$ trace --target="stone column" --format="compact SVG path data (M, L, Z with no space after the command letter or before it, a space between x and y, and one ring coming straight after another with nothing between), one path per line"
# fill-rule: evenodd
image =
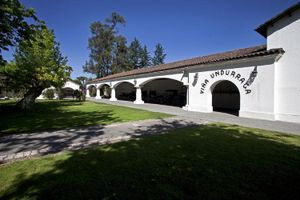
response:
M96 95L95 99L102 99L100 95L100 88L96 88Z
M111 87L111 96L110 101L117 101L117 98L114 96L116 95L115 92L115 88L113 87Z
M86 97L90 98L89 89L87 87L86 92Z
M136 88L136 101L135 99L134 104L144 104L144 101L142 99L142 94L141 87L139 86L137 87Z
M188 110L189 102L189 85L185 85L187 89L186 92L186 105L183 107L181 107L185 110Z

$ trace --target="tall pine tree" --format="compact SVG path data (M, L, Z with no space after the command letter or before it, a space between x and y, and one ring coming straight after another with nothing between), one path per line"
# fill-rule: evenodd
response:
M89 60L85 64L83 67L84 72L95 74L97 78L105 76L111 73L113 69L111 69L114 57L114 53L116 53L113 48L119 45L116 45L118 36L116 36L117 32L116 26L119 24L126 24L125 19L117 13L113 13L110 17L105 20L106 24L98 21L91 24L90 28L93 36L89 39L88 46L90 50Z
M122 36L118 36L117 38L116 36L116 43L114 49L114 55L113 62L111 68L112 73L116 73L126 71L130 70L127 58L127 55L128 49L126 45L126 38Z
M164 64L164 62L166 55L164 52L164 50L161 44L159 43L158 43L155 48L156 48L154 54L154 58L153 56L152 61L153 65L157 65Z
M147 49L147 46L145 45L142 50L141 53L141 58L140 67L147 67L151 66L151 58Z
M135 37L134 39L131 43L128 49L128 62L131 69L136 69L141 68L141 60L142 48L140 43Z

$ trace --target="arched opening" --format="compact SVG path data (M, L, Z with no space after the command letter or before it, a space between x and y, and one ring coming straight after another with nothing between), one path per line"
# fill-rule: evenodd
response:
M118 84L115 89L116 93L116 97L118 100L133 101L136 99L136 91L134 85L128 82L123 82L119 84Z
M73 89L69 87L64 87L66 88L62 88L63 96L63 98L74 98L74 89Z
M163 78L159 79L156 79L149 82L143 85L142 90L142 98L145 103L150 103L168 105L181 107L186 105L186 93L187 89L183 84L182 82L171 79Z
M97 91L96 87L93 85L92 85L88 87L90 97L96 97L96 93Z
M224 80L220 82L215 85L212 91L212 102L213 110L216 111L223 112L239 116L240 104L240 94L238 89L236 85L229 81Z
M100 92L100 96L105 99L109 99L111 96L111 89L109 85L105 84L99 87Z

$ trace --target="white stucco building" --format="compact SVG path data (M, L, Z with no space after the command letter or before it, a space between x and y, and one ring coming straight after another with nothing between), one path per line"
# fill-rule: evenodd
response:
M88 87L94 87L98 90L95 98L110 98L111 101L124 100L131 100L138 104L142 104L145 102L181 106L185 109L190 111L207 112L220 111L229 112L244 117L273 120L277 120L300 123L300 11L300 2L284 11L260 26L255 30L260 34L266 38L266 45L259 46L235 50L161 65L152 67L139 69L110 75L103 78L96 79L88 83ZM88 91L86 96L90 97Z
M65 85L61 88L64 89L65 97L73 97L73 94L75 90L80 90L80 86L79 84L72 81L73 80L69 80L64 84ZM41 94L37 99L45 99L45 97ZM50 87L43 90L42 94L45 90L46 91L48 89L55 89L54 87ZM58 97L58 95L56 91L54 95L55 97L56 100Z

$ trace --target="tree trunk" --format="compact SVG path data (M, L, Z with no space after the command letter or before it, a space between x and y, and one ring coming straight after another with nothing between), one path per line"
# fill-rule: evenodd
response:
M42 92L45 88L46 87L38 86L37 87L33 87L28 90L28 91L21 100L17 103L17 107L18 107L22 110L29 110L35 101L36 98L42 94Z

